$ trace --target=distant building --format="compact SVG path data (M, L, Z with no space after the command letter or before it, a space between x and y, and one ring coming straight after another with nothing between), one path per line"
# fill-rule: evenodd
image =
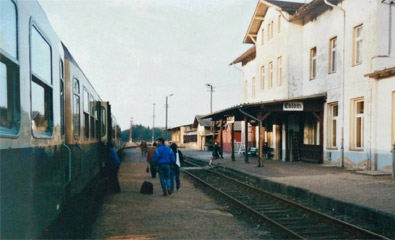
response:
M268 142L270 147L274 148L274 159L286 161L331 162L341 166L350 166L370 170L383 170L392 168L391 148L395 140L395 43L395 4L388 0L329 0L330 6L323 0L314 0L307 4L286 2L271 0L259 0L242 43L255 45L235 60L232 64L242 63L243 74L242 84L243 96L242 108L263 121L262 140ZM258 128L256 123L251 127L258 137ZM235 108L223 110L222 114L233 112ZM254 138L256 147L259 137ZM242 139L245 130L242 126ZM218 111L216 118L222 113Z

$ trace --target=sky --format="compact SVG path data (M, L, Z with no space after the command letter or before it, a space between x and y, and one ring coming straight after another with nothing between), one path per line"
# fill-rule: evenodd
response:
M130 128L131 117L134 123L152 127L153 121L153 108L155 103L155 127L165 127L166 105L166 95L175 94L168 99L168 128L192 123L195 115L210 114L210 94L206 83L214 85L213 102L213 112L239 104L242 100L241 89L242 72L228 65L253 45L242 42L258 1L254 0L39 0L57 34L67 47L103 100L110 101L113 113L122 129ZM304 2L304 0L293 0L299 2Z

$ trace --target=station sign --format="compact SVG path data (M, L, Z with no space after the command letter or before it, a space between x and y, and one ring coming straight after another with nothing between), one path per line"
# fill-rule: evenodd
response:
M227 120L228 125L230 123L234 123L235 121L235 117L233 116L229 116L228 115Z
M283 111L303 111L303 102L285 102L287 103L283 103Z

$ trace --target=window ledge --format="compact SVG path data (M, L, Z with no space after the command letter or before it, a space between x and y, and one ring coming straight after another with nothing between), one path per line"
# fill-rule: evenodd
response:
M363 149L357 149L353 148L348 150L351 151L362 152L365 150Z
M338 150L338 148L336 147L328 147L325 149L330 150Z
M51 131L46 132L42 131L34 131L33 129L32 134L33 132L33 137L36 138L49 139L53 138L53 132Z

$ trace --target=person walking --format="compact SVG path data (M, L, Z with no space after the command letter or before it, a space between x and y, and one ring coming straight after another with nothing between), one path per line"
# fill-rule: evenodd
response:
M159 138L158 141L158 146L154 153L153 162L154 164L158 165L158 169L159 177L161 185L163 192L163 196L166 196L171 194L170 177L170 165L175 163L175 156L172 150L167 146L166 146L164 142L165 142L163 138Z
M157 168L157 166L153 163L153 159L154 153L157 147L157 146L156 142L154 142L152 147L148 150L147 155L147 162L149 165L150 170L152 178L156 178Z
M213 148L212 157L210 161L209 160L209 165L210 167L213 161L219 159L220 153L220 149L217 143L218 142L215 142Z
M173 193L174 189L174 178L176 182L176 190L178 191L180 188L180 172L181 162L183 162L183 155L181 151L177 149L177 145L174 143L172 143L170 147L172 150L175 156L175 164L172 164L171 169L170 180L171 190Z

